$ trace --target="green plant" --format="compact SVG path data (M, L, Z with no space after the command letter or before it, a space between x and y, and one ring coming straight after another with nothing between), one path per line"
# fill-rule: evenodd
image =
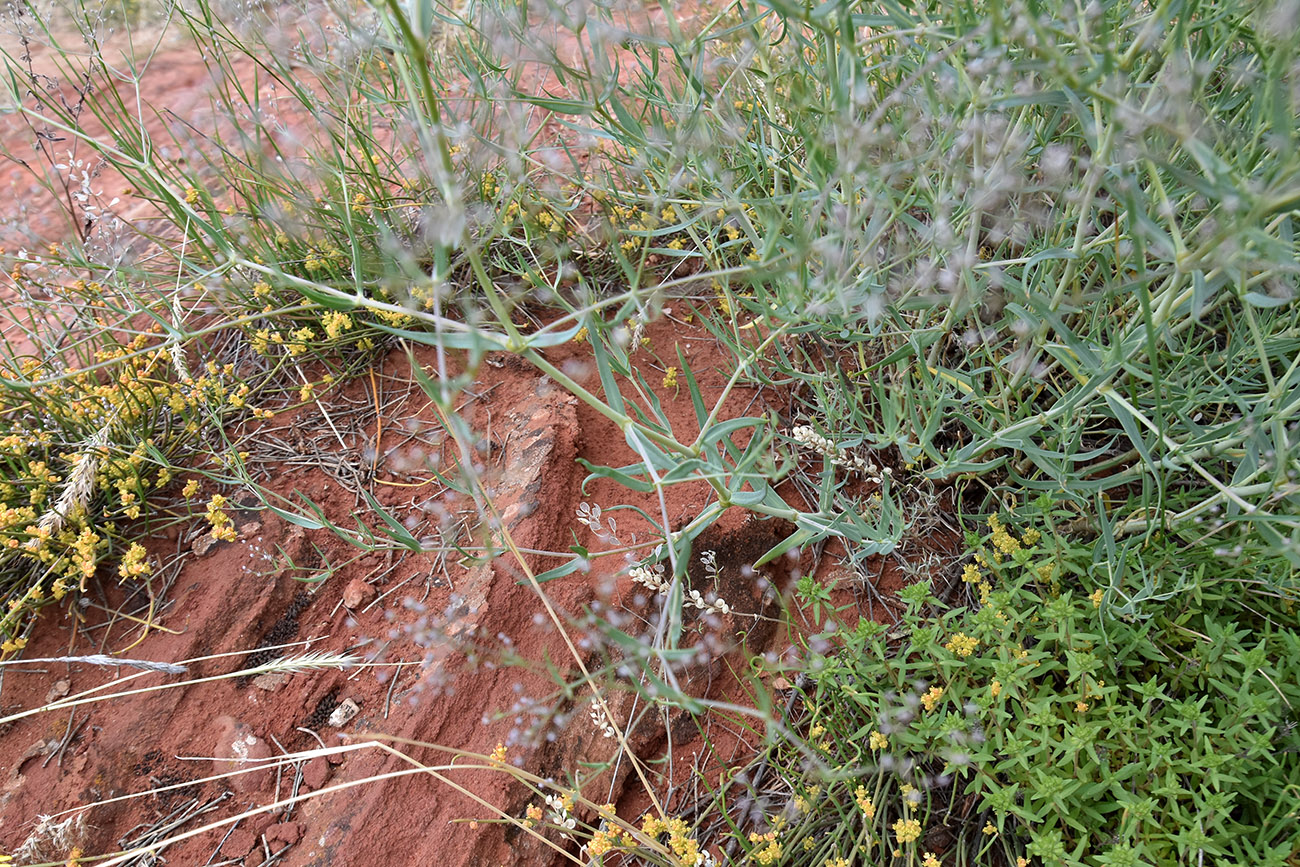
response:
M933 849L960 864L1015 862L1074 865L1292 863L1300 824L1292 806L1300 775L1295 726L1300 690L1289 675L1300 662L1292 599L1245 609L1237 605L1234 577L1200 581L1187 592L1147 607L1145 619L1115 617L1088 547L1054 534L1049 519L1071 514L1047 501L990 522L992 533L973 540L964 577L970 600L957 606L943 605L924 582L911 585L901 594L908 607L893 628L865 620L839 633L830 650L809 650L801 699L802 734L817 757L805 773L781 774L791 798L815 788L823 809L796 808L783 835L788 851L809 840L808 853L780 863L822 863L823 858L860 856L870 863L917 864ZM767 766L791 769L792 745L776 745ZM1171 555L1166 545L1156 544L1140 556L1153 568Z
M682 653L684 609L726 614L725 601L686 594L691 543L732 506L796 528L759 562L802 548L843 557L860 576L881 557L937 565L924 540L945 522L979 526L956 598L925 581L904 589L901 621L818 636L791 681L805 685L806 744L758 696L747 714L770 723L770 791L745 793L790 805L736 815L723 786L711 815L716 837L754 863L937 862L940 848L967 864L997 858L1083 863L1288 862L1297 776L1292 747L1300 529L1298 238L1300 210L1300 68L1289 7L1193 0L918 3L734 2L688 22L563 5L344 3L288 40L277 7L250 9L253 26L234 25L203 0L169 12L205 50L224 123L205 134L169 133L183 159L165 158L124 88L92 86L112 74L89 28L87 65L56 43L57 72L76 98L43 86L23 57L6 56L8 98L40 144L64 137L73 150L40 179L66 202L76 238L50 262L24 254L9 263L35 317L51 316L35 289L95 277L111 291L89 305L133 340L112 360L67 364L66 333L82 356L104 348L87 330L47 332L32 364L17 350L2 384L15 430L8 565L30 556L38 504L109 443L158 469L103 480L98 509L130 517L200 430L188 413L211 412L206 443L231 481L249 472L220 415L268 394L284 407L401 344L458 457L435 477L474 503L481 526L500 518L473 460L475 434L455 400L491 352L521 357L615 426L638 460L588 471L659 502L641 511L662 544L574 550L564 563L536 576L511 549L557 629L567 628L543 587L602 558L638 552L637 581L669 600L648 636L589 621L637 667L632 688L701 712L722 707L683 695L665 674ZM430 547L372 495L354 530L315 505L256 488L269 507L300 527L331 530L361 550ZM124 238L83 162L92 154L156 207L164 228L137 226L159 255L127 267L105 254ZM682 349L647 346L646 326L670 307L702 324L728 361L724 389L708 396ZM117 416L78 416L79 397L116 367L159 384ZM158 373L187 349L220 343L258 375L245 392L221 365L195 380ZM79 555L71 535L47 564L84 575L127 541L116 524ZM3 574L20 613L2 622L12 652L43 585L17 568ZM790 411L726 417L727 398L746 384L781 389ZM804 574L794 590L814 619L839 623L829 584ZM589 345L598 385L574 376L547 351L579 339ZM664 491L687 483L709 491L698 513L674 523ZM440 538L437 550L486 559L514 545L489 533L482 546ZM654 385L689 399L694 418L673 424ZM597 706L614 666L592 671L572 652ZM279 114L311 120L305 139L282 135ZM231 532L217 499L208 501L213 532ZM43 411L58 422L46 442L31 432ZM412 346L431 347L434 366L418 365Z

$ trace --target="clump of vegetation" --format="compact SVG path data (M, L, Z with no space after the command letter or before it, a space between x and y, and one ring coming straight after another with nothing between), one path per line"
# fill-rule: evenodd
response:
M1242 572L1228 572L1145 609L1140 618L1116 616L1094 571L1089 546L1060 535L1057 521L1071 514L1044 497L1014 513L989 516L987 535L971 538L956 604L944 603L922 582L901 593L907 607L894 627L864 620L833 639L831 649L810 650L799 668L809 678L800 696L800 739L777 745L765 760L773 767L803 767L804 773L783 777L772 791L798 805L781 837L813 854L804 864L855 857L868 863L922 863L939 850L954 864L1010 863L1129 865L1185 863L1204 854L1227 863L1287 864L1293 856L1297 820L1289 806L1300 778L1295 727L1300 690L1287 674L1300 662L1292 602L1259 600L1247 610L1234 602ZM1144 563L1158 569L1182 558L1165 540L1143 554ZM1214 555L1201 553L1202 574L1209 575ZM810 807L808 791L816 791L821 808Z
M104 563L115 563L122 580L145 578L153 568L138 540L157 524L153 503L174 478L173 460L186 441L195 442L212 406L223 404L230 387L215 368L191 377L180 354L158 336L162 328L152 328L121 342L110 332L100 333L87 350L87 366L67 367L71 353L9 357L0 400L5 435L0 439L5 481L0 487L0 600L5 605L0 627L6 654L23 648L42 608L83 590ZM104 288L92 283L77 288L86 295L97 296Z
M65 599L110 560L124 579L145 577L153 496L207 452L228 482L249 483L223 415L313 400L396 345L432 347L437 368L412 368L462 459L437 477L474 502L485 527L496 518L457 399L489 352L517 355L616 426L638 460L590 472L658 500L643 516L658 544L625 545L599 503L579 515L612 549L582 549L538 576L512 551L554 626L567 629L543 587L617 553L660 607L640 635L613 617L583 626L618 645L632 676L593 675L570 644L605 737L627 746L599 696L632 688L646 705L728 713L671 685L670 660L685 657L685 618L730 616L732 603L684 586L692 543L734 506L795 528L753 566L805 549L835 560L862 585L893 560L913 583L862 620L832 606L834 588L802 574L786 616L803 654L779 673L788 695L757 697L761 759L676 815L658 801L643 823L619 818L580 791L483 759L538 790L534 805L512 821L604 863L825 865L1295 863L1300 772L1294 676L1300 664L1300 351L1300 57L1293 4L1098 1L1093 3L728 3L690 18L567 4L337 4L309 23L278 6L248 8L248 27L204 1L166 10L204 49L222 122L203 132L172 126L167 158L112 78L88 15L85 60L32 18L21 25L50 42L68 97L21 57L6 57L9 99L51 161L40 182L66 203L75 240L52 257L14 256L9 279L39 319L0 373L0 444L11 482L0 488L5 653L20 652L42 605ZM682 348L653 347L644 329L668 308L706 329L730 368L712 404ZM424 543L370 497L375 529L344 530L314 504L275 501L278 514L363 547L424 551ZM129 224L95 182L109 168L157 208L157 222ZM783 389L785 412L724 417L727 398L745 384ZM50 329L50 286L72 284L85 303L75 327ZM708 491L700 511L676 522L662 494L683 483ZM571 340L589 345L593 385L545 352ZM671 421L656 388L690 401L689 431ZM213 533L233 533L219 493L207 505ZM957 557L939 540L949 523L967 543ZM136 259L123 252L142 237L156 254ZM74 143L65 160L47 151L56 138Z

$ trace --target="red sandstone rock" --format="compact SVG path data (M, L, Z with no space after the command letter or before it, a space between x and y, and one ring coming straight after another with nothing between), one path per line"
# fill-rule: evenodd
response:
M253 850L258 843L258 836L249 830L240 828L231 832L221 846L222 855L233 858L243 857Z
M212 753L214 757L213 770L217 774L240 770L245 772L226 778L231 789L242 794L252 793L260 790L274 780L274 771L270 769L249 771L273 757L272 749L260 738L256 736L250 726L224 714L214 720L216 731L215 745Z
M313 790L321 789L328 781L330 774L329 764L324 757L318 757L309 761L303 769L303 784Z
M376 594L375 588L358 577L351 580L346 586L343 592L342 599L344 606L350 609L355 609L374 598Z
M278 851L286 845L294 845L302 838L304 831L303 826L296 822L285 822L270 826L265 833L266 839L273 851Z
M212 743L243 741L255 758L271 756L271 736L289 751L316 747L298 728L314 728L332 745L340 741L313 716L326 692L350 698L366 709L356 728L389 732L487 754L508 736L510 725L482 722L515 700L511 687L522 678L529 695L546 695L551 682L516 670L466 669L455 645L413 645L405 629L423 615L394 604L391 625L332 631L321 628L340 591L312 593L283 566L267 574L250 568L252 540L237 544L215 546L205 558L186 563L173 592L176 603L131 654L167 661L226 654L194 666L196 677L246 667L253 651L290 641L316 637L311 649L354 652L357 640L394 642L382 660L416 659L430 651L438 662L393 672L397 683L362 672L313 671L295 674L270 691L241 679L208 682L88 707L95 736L80 744L82 768L27 762L27 781L0 810L0 851L20 843L29 818L77 801L89 786L94 798L141 790L150 775L199 774L171 757L207 753L224 772L235 768L233 752L220 753ZM584 492L578 456L600 465L620 466L635 460L621 436L594 413L517 362L500 369L484 366L483 399L466 410L475 429L489 431L497 448L485 466L486 480L516 543L526 550L565 550L576 530L583 544L597 547L588 528L574 526L573 510L580 501L630 503L657 515L659 501L596 479ZM474 864L546 864L549 854L503 825L455 823L484 813L482 806L427 777L410 775L302 802L291 815L297 831L277 830L272 852L297 839L282 867L401 863L464 867ZM534 623L538 601L510 556L488 564L434 576L426 608L433 613L448 608L453 577L457 605L448 630L483 636L506 634L525 659L569 659L555 632ZM536 750L511 745L510 760L558 778L613 749L578 706L553 745ZM277 558L267 568L309 562L317 556L340 562L353 555L345 543L267 515L263 518L262 550ZM593 570L546 584L547 594L563 610L579 611L602 586L614 605L627 608L626 580L608 557L594 563ZM355 507L352 494L315 470L272 480L286 498L299 490L344 524ZM145 798L97 816L92 851L107 852L136 824L157 819ZM518 816L533 799L501 773L466 771L456 781ZM358 780L375 772L410 767L377 749L326 757L334 782ZM45 719L20 721L0 743L0 767L13 767L25 745L47 736ZM167 852L173 864L203 864L223 838L224 830L180 843ZM708 492L682 484L666 491L670 518L687 520L702 509ZM32 677L5 683L7 702L39 705L54 680ZM276 778L273 768L232 779L249 788L239 806L269 803ZM70 632L56 623L35 636L30 653L44 656L65 654ZM423 586L430 568L427 559L415 554L398 563L388 582ZM239 825L256 836L244 867L263 863L262 834L276 819L263 813ZM690 401L664 402L675 430L695 423ZM409 489L377 490L385 506L405 518ZM104 685L116 673L78 669L74 679L78 689ZM657 344L673 345L682 328L667 320L649 326ZM380 363L384 376L408 377L406 355L397 351ZM583 359L583 347L575 344L546 350L552 364ZM380 563L374 559L347 567L338 578L360 580ZM634 751L662 736L662 727L630 732ZM396 419L422 412L419 390L411 404L390 409ZM743 415L750 396L736 390L726 411ZM609 707L617 722L626 723L632 709L614 699ZM556 558L528 557L535 572L557 565ZM748 587L720 587L733 606ZM465 503L437 494L439 507L465 509ZM710 370L710 357L698 349L691 364ZM118 605L125 591L106 581L104 589ZM724 382L701 381L708 401ZM431 370L433 354L421 348L416 361ZM260 660L302 651L290 648L265 651ZM421 761L440 762L438 754L411 750ZM593 787L605 801L610 785L602 778ZM367 397L364 380L356 385L354 399ZM214 725L214 713L238 716ZM279 796L289 793L287 773Z

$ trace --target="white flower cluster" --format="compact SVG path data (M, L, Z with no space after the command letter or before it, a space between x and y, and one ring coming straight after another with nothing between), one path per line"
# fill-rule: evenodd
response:
M796 442L803 447L820 453L834 459L840 455L840 449L832 440L818 433L810 425L797 425L792 428L791 435Z
M882 475L890 475L892 471L887 466L882 470L876 465L845 449L840 448L834 441L818 433L809 425L796 425L791 430L791 437L802 447L819 453L829 458L837 465L866 476L868 481L878 484L882 483Z
M611 515L603 515L600 504L581 502L576 510L576 516L579 523L589 528L600 540L608 542L618 542L618 529L616 519Z
M617 736L617 730L611 722L605 712L602 705L598 704L593 704L589 713L590 717L597 728L606 739L615 739Z
M629 573L634 582L656 593L667 595L671 588L671 582L666 578L662 564L651 567L641 566L634 567ZM716 597L709 602L698 590L692 589L685 593L685 604L695 607L704 613L727 615L733 610L723 598ZM700 556L703 561L706 555L714 555L713 551L707 551ZM707 568L710 561L705 561ZM717 575L715 570L712 574Z
M667 594L670 584L664 577L663 567L657 565L653 567L639 566L634 567L630 570L629 575L635 583L639 584L654 592Z
M544 799L551 812L547 820L558 827L567 830L573 830L576 826L576 819L570 814L571 799L565 796L560 796L552 794L547 794ZM571 835L563 833L566 838Z

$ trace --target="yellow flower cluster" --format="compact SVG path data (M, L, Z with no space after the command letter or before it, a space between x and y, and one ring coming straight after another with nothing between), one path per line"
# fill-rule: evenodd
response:
M328 311L322 317L321 322L327 337L331 339L336 339L345 331L350 330L353 326L353 321L351 317L340 311Z
M888 749L889 743L887 736L878 731L872 731L869 737L869 744L872 750L881 750Z
M122 580L133 579L150 574L153 569L147 559L147 550L138 543L132 543L127 552L123 557L119 566L119 574Z
M668 846L679 863L685 865L695 865L704 860L698 841L691 836L689 827L685 821L675 816L664 820L648 815L642 821L642 833L653 839L664 833L669 835Z
M386 323L395 327L403 327L409 325L414 321L414 317L408 313L385 310L377 310L373 312L377 318Z
M619 847L618 832L598 828L593 834L587 845L587 853L594 858L600 858Z
M897 840L900 845L904 845L912 842L918 839L921 835L921 826L919 820L915 819L899 819L892 826Z
M921 702L926 711L933 711L946 691L942 688L936 686L929 689L921 698Z
M221 541L234 542L238 537L238 533L233 524L233 520L224 510L228 498L220 494L214 494L208 503L205 517L209 521L213 538Z
M991 541L995 550L995 560L1000 555L1009 556L1022 549L1020 541L1016 540L1001 522L996 514L989 516L988 523L992 533Z
M754 862L761 865L774 865L782 858L783 848L775 831L770 831L761 835L756 832L750 832L748 840L757 847L751 852L751 857Z
M968 657L973 653L980 643L978 639L971 637L959 632L954 634L944 646L946 650L960 657Z
M876 808L873 800L870 796L865 787L859 785L855 790L854 795L856 803L859 808L867 820L873 820L876 814Z
M314 247L308 250L303 260L303 267L311 274L333 267L338 270L345 270L350 262L350 255L332 243L328 243L318 248Z
M124 342L116 342L105 324L91 370L64 369L29 358L0 374L20 376L34 384L25 392L9 391L0 396L0 412L6 419L6 432L0 439L0 461L8 468L0 487L0 543L7 554L0 564L6 569L24 559L32 565L18 567L42 576L35 582L24 581L6 594L7 614L0 622L0 635L15 636L23 620L49 601L61 601L74 586L83 586L110 552L119 531L114 518L133 520L144 516L148 497L172 482L172 469L160 463L181 437L197 434L203 412L230 397L216 364L196 380L185 370L184 355L160 338L162 327L158 324ZM65 288L69 296L92 308L106 304L107 289L98 284L79 281ZM143 546L130 547L117 570L123 579L148 575L150 568Z

